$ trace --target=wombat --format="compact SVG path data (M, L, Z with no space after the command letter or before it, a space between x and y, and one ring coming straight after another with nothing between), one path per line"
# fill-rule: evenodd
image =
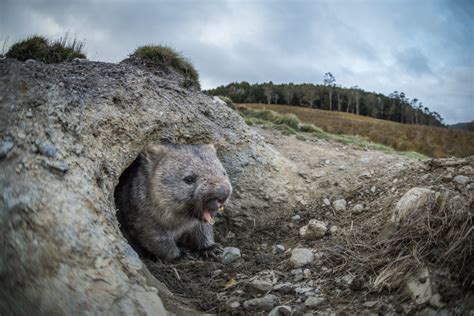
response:
M126 236L137 245L152 255L166 262L174 261L184 255L184 249L212 253L216 248L213 230L215 212L223 211L224 204L231 194L232 188L230 181L224 168L217 157L214 145L188 145L164 144L148 146L122 175L115 191L115 199L118 210L118 216Z

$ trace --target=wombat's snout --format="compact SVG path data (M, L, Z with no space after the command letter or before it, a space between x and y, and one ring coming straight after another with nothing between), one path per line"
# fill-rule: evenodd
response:
M216 211L220 209L228 198L230 194L230 188L228 185L222 184L217 187L209 193L206 197L205 203L204 203L209 210Z

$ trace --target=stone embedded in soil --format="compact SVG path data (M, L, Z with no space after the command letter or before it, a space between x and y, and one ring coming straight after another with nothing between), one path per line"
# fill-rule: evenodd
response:
M364 207L363 204L356 204L352 209L352 213L355 214L359 214L363 212L364 211Z
M362 304L364 307L371 308L375 306L376 304L377 306L378 301L368 301Z
M466 185L470 181L469 177L462 175L458 175L453 178L453 182L454 182L461 185Z
M64 161L60 160L62 161L48 161L44 162L46 166L52 169L60 171L60 172L65 173L69 170L69 168L68 164Z
M286 316L291 315L291 307L286 305L281 305L272 309L268 315L269 316Z
M337 233L338 231L338 227L334 225L330 227L329 232L332 236L333 235Z
M254 290L258 292L262 292L264 293L269 291L273 288L272 283L264 280L254 279L256 280L252 280L249 284L249 287Z
M323 199L323 204L326 206L330 206L331 204L330 200L328 198L324 198L326 199Z
M276 253L283 253L285 251L285 247L283 245L279 244L274 246L273 247L273 252Z
M300 228L299 233L300 236L306 239L317 239L323 237L327 232L327 227L325 223L317 220L313 219L309 221L308 225L306 225Z
M345 211L347 203L345 199L339 199L333 202L333 207L335 211Z
M429 270L427 268L423 268L414 276L410 277L407 281L405 285L405 290L409 295L414 303L420 305L426 303L431 299L432 293L431 283Z
M302 267L314 261L314 256L313 252L309 249L305 248L296 248L291 251L290 263L293 267L298 268Z
M391 218L391 222L398 225L401 221L415 212L422 209L428 203L434 198L435 192L427 188L415 187L406 192L402 197L397 203L395 207Z
M223 249L222 257L222 261L224 264L228 264L236 261L240 259L241 255L240 249L239 248L231 247L227 247Z
M9 152L13 149L14 145L15 144L11 141L7 140L3 141L0 141L0 159L2 159L6 157Z
M299 221L301 218L301 216L300 215L295 215L291 217L291 220L297 222L295 221Z
M304 304L307 307L312 308L317 306L325 302L326 300L325 298L317 296L311 296L307 298Z
M52 158L56 156L57 152L57 150L55 146L48 142L43 142L39 141L35 144L37 144L39 151L42 155Z
M292 291L293 287L291 283L287 282L283 283L280 283L273 286L273 290L276 291L284 293L288 293Z
M249 309L265 310L269 310L273 308L279 301L278 297L272 294L270 294L261 298L257 298L248 300L243 303L244 308Z

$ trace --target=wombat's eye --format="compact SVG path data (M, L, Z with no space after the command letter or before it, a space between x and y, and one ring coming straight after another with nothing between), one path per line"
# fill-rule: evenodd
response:
M191 184L195 182L196 180L196 176L194 175L189 175L191 176L187 176L182 180L187 184Z

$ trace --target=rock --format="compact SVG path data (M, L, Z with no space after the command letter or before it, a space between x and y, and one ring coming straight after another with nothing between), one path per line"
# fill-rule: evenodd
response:
M308 292L310 292L314 290L314 288L310 287L299 287L295 288L296 295L297 294L304 294Z
M435 192L429 189L423 188L412 188L404 194L400 200L397 203L392 213L391 222L399 225L401 221L410 216L414 212L420 209L429 202L435 198Z
M56 156L57 152L57 150L55 146L48 142L44 142L38 141L36 144L38 147L40 153L45 156L50 157L52 158Z
M346 166L342 165L338 167L338 171L339 170L343 171L346 170Z
M364 307L371 308L375 306L376 304L377 306L378 301L368 301L362 304Z
M291 315L291 307L286 305L281 305L272 309L268 315L269 316L287 316Z
M272 249L274 253L283 253L285 251L285 247L282 245L279 244L274 246L273 245Z
M277 284L274 286L273 285L273 290L276 291L284 293L290 293L292 291L293 287L291 283L287 282L283 283Z
M370 190L372 192L370 193L375 193L376 191L377 190L375 186L372 186Z
M364 210L364 206L361 204L356 204L352 209L352 213L355 214L359 214L363 212Z
M309 279L311 276L311 270L309 269L304 269L303 271L303 275L305 279Z
M324 199L323 200L323 204L326 206L330 206L331 204L330 200L326 198Z
M443 302L442 303L442 298L440 294L436 293L437 294L432 295L429 301L430 305L436 308L442 308L447 305Z
M69 169L69 168L68 164L64 161L46 161L45 164L48 167L54 170L60 171L62 173L66 173Z
M224 264L228 264L236 261L240 259L241 255L240 249L239 248L231 247L227 247L223 249L222 257L222 261Z
M301 216L299 215L295 215L291 217L291 220L295 222L299 221L301 218Z
M410 277L407 281L405 286L405 290L411 298L413 302L418 305L426 303L431 300L432 292L431 283L429 270L427 268L423 268L414 276Z
M326 233L328 229L325 223L317 220L315 219L311 219L308 224L300 228L299 233L300 236L307 239L317 239L323 237Z
M12 149L13 149L14 145L13 141L7 140L2 140L4 141L0 141L0 159L1 159L5 158Z
M261 298L257 298L248 300L243 303L243 307L247 309L264 310L269 310L273 308L277 303L278 305L278 297L272 294L270 294Z
M466 185L470 181L469 177L462 175L458 175L454 177L452 181L458 184L462 185Z
M263 293L270 291L272 288L273 287L271 282L266 281L257 279L253 280L249 283L250 288L257 291L258 292L265 292Z
M364 164L366 164L370 162L370 158L368 157L362 157L359 159L359 163L360 162Z
M334 201L332 205L333 205L334 210L339 212L340 211L344 211L346 210L346 206L347 204L346 200L342 199L337 199L339 200Z
M36 60L32 59L28 59L24 62L27 64L32 64L36 62Z
M471 165L467 165L462 167L459 169L459 174L466 176L474 176L474 167L470 166Z
M309 249L305 248L296 248L291 251L290 263L293 267L297 268L302 267L314 261L314 256L313 252Z
M338 227L334 225L330 227L329 232L332 236L333 235L337 233L338 231Z
M326 300L325 298L318 296L311 296L307 298L304 304L305 306L309 308L313 308L318 306L325 302Z

